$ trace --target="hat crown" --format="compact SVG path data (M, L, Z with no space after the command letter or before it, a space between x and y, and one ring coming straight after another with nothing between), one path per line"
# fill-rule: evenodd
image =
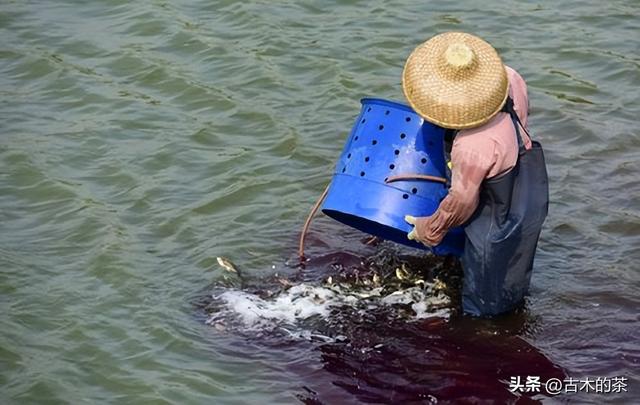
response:
M470 47L463 43L453 43L447 47L444 53L445 62L451 69L456 70L468 69L472 67L476 64L477 56Z

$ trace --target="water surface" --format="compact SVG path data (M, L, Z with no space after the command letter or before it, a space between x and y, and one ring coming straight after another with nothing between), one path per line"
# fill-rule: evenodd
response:
M513 374L576 377L629 377L629 393L601 395L583 393L562 398L581 403L638 402L640 387L638 331L640 236L640 132L637 128L640 63L637 41L640 7L633 1L498 2L342 1L101 1L89 2L4 1L0 9L0 396L3 403L245 403L451 401L457 398L515 401L503 381ZM297 325L300 336L269 334L262 329L214 327L201 301L220 293L214 283L224 275L215 257L231 257L255 286L277 286L273 274L318 287L341 263L348 268L375 254L378 248L361 244L362 235L321 218L314 224L307 251L314 261L301 273L286 262L295 255L297 234L312 203L324 188L364 95L403 100L399 78L405 58L418 43L447 29L473 32L495 45L507 63L526 77L531 101L530 128L546 149L552 203L539 246L530 296L522 313L485 323L462 318L406 319L382 309L345 314L347 325L325 321L324 340L311 336L314 326Z

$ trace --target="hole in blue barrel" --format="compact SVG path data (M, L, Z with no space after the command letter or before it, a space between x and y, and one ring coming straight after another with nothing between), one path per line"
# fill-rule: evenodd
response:
M344 168L343 166L342 172L343 174L346 170L346 165Z
M395 155L399 155L400 151L396 149L394 152Z
M395 169L395 165L394 164L390 164L389 167L391 170Z
M390 111L388 110L386 110L385 113L385 115L389 115Z
M364 158L365 162L369 162L370 158L367 156L366 158L365 156L365 160Z
M363 119L362 118L361 123L365 123L366 119Z
M405 133L401 133L400 136L401 139L405 139L406 138L406 134Z
M379 130L383 130L384 129L384 125L379 125L378 129L379 127Z
M376 145L377 144L377 140L372 140L372 145Z
M350 152L347 156L347 158L351 158L351 154Z
M360 174L361 177L365 176L365 172L363 171L361 171Z
M409 197L409 195L405 193L405 194L402 195L403 200L404 199L408 199Z
M416 194L418 190L416 189L418 188L413 187L415 188L411 188L413 189L411 190L413 194Z
M421 161L421 163L426 164L427 163L427 159L426 158L422 158Z
M406 119L406 122L410 122L411 121L411 117L406 117L405 121Z

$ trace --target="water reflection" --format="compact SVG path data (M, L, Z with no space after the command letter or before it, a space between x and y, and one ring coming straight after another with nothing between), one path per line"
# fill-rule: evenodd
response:
M463 317L450 320L434 319L411 323L375 321L361 325L353 325L348 341L324 344L317 348L321 353L323 368L327 373L324 380L307 384L314 392L299 395L304 403L337 403L345 395L328 386L338 386L358 401L381 403L416 401L461 401L474 402L485 400L500 403L516 402L520 396L510 392L508 384L512 376L539 376L541 382L553 378L563 379L565 374L561 367L555 364L538 349L514 332L526 329L529 321L526 311L514 316L496 321L478 321Z

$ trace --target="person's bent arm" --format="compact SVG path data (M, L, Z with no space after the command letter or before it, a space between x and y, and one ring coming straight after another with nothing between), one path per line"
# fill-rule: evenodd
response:
M435 213L428 217L417 218L413 221L409 217L408 222L415 222L415 231L413 235L415 239L429 246L434 246L440 243L450 228L461 225L466 222L476 209L479 201L480 186L495 162L495 145L490 141L484 141L480 143L472 142L468 143L461 139L456 139L451 155L452 167L452 184L448 194L442 201ZM466 136L461 134L457 136Z

